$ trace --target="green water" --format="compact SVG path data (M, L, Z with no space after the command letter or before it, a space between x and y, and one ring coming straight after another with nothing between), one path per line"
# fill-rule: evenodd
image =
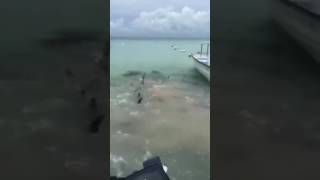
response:
M116 39L111 41L111 49L110 68L111 74L110 85L110 109L111 123L110 166L111 175L125 176L136 170L141 169L143 160L153 156L158 155L169 168L168 173L171 179L183 180L200 179L209 179L210 167L210 90L208 81L199 74L193 67L193 61L187 56L192 52L198 51L202 40L137 40ZM143 97L143 101L139 104L137 103L135 90L141 79L141 75L128 77L122 75L131 70L147 73L141 93ZM161 78L154 78L152 71L156 72L158 76L161 72ZM185 52L176 51L181 49L185 50ZM178 50L173 50L175 46Z
M132 69L149 71L155 69L167 73L171 73L184 72L192 67L192 61L188 58L188 54L199 50L201 42L205 42L205 40L126 40L119 39L111 41L111 53L110 66L111 76L117 76L127 70L132 70ZM186 52L181 52L175 51L171 45L175 45L178 49L186 50Z

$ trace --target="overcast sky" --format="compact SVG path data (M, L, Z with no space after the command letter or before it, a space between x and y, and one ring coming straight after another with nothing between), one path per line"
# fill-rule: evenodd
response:
M111 0L111 11L110 24L111 36L138 37L209 37L210 29L210 0Z

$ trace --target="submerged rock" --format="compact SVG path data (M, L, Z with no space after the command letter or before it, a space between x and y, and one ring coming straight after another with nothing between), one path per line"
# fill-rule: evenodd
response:
M137 76L141 75L142 76L141 79L141 84L144 84L144 80L146 79L157 80L166 80L170 78L170 76L166 75L165 74L161 72L156 70L152 70L151 73L147 73L142 71L133 70L129 70L131 71L128 71L122 74L122 76L128 77L133 76Z
M157 80L164 81L168 80L170 77L171 76L165 75L165 74L161 72L156 70L152 70L150 74L149 73L149 78L153 80Z

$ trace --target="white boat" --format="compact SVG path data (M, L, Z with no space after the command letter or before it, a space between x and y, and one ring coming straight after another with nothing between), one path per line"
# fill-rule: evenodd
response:
M273 0L273 8L272 6L273 17L276 22L305 48L314 58L320 64L320 0Z
M195 54L191 54L190 57L192 57L194 64L194 65L198 72L199 72L204 76L210 81L210 44L208 43L202 43L201 46L201 50ZM205 51L203 50L206 49Z

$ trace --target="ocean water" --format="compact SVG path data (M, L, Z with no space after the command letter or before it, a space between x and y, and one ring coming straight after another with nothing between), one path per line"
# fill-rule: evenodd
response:
M187 56L192 52L199 51L200 43L207 40L175 40L153 39L143 40L111 39L110 78L110 141L110 168L111 175L124 176L142 168L142 162L151 156L160 156L161 160L168 168L168 175L174 180L210 179L210 91L209 82L193 68L192 60Z

